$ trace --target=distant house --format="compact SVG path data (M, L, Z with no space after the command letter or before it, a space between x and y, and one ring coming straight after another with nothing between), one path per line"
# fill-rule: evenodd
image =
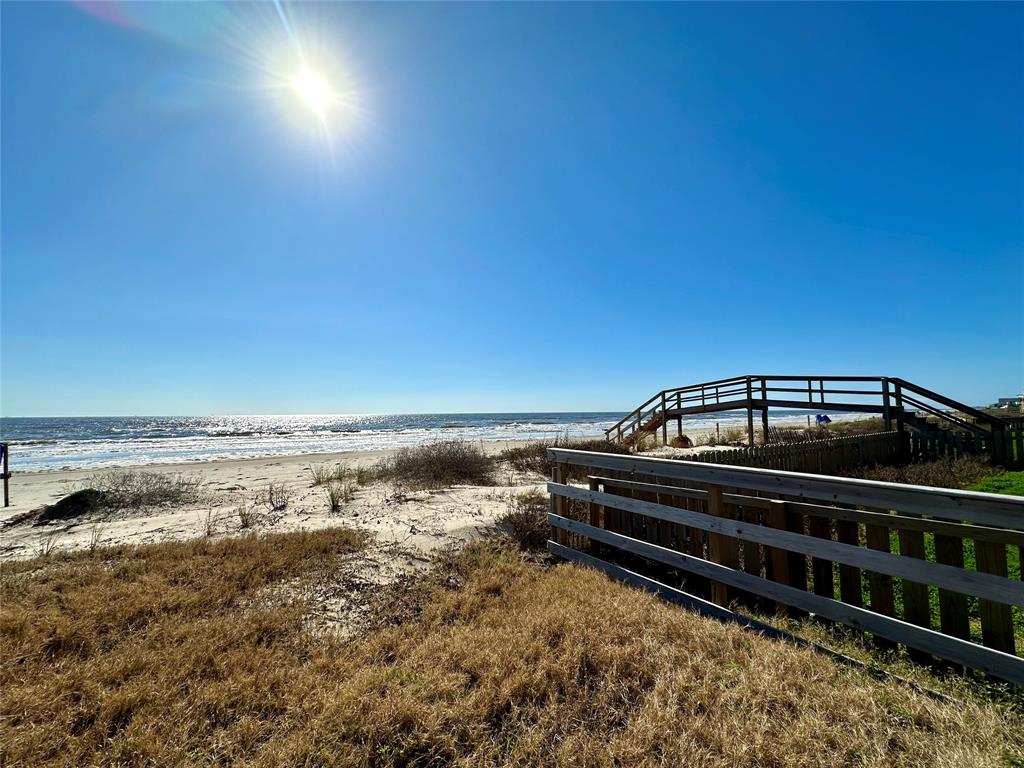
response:
M1022 402L1024 402L1024 395L1020 395L1016 397L1006 398L999 398L995 404L997 408L1001 408L1020 407Z

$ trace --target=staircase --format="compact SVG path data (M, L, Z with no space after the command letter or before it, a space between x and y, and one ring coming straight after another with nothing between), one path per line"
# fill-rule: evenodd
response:
M762 429L767 432L769 409L776 408L826 412L874 413L882 416L887 430L895 429L906 435L908 430L949 443L954 442L952 434L967 434L971 445L981 445L998 462L1024 461L1024 435L1005 421L906 380L894 377L788 376L746 375L664 390L655 394L606 431L606 439L615 442L634 442L640 435L661 433L662 443L667 445L669 425L674 421L681 436L684 416L743 410L747 412L748 441L753 446L755 411L760 415Z

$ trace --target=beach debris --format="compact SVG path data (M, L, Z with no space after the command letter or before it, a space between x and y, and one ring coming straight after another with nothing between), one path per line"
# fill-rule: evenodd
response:
M90 488L86 488L74 492L55 503L33 511L35 515L34 526L44 525L51 522L68 520L85 516L98 511L109 504L106 492Z

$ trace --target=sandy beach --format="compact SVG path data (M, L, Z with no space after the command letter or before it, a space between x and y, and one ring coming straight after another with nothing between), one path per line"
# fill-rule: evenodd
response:
M378 545L399 548L413 557L425 556L441 547L461 542L483 533L508 506L512 494L543 483L541 476L499 472L498 486L473 486L398 494L389 486L381 483L357 489L352 500L335 514L330 509L324 488L313 484L311 466L342 463L351 468L370 465L394 451L382 450L162 465L142 469L200 478L203 501L173 508L161 507L121 513L102 518L34 526L29 523L3 525L25 513L56 502L78 488L88 487L90 477L110 469L14 474L11 480L11 506L0 512L0 560L33 556L50 547L56 550L84 548L93 545L139 544L210 535L221 536L263 531L309 530L342 525L372 532ZM286 509L262 515L258 523L245 528L236 509L269 483L285 487L288 500ZM482 444L493 454L519 443L509 441Z
M372 533L379 547L398 548L414 559L485 533L508 508L514 494L543 487L546 478L500 467L493 486L458 486L441 490L400 493L385 482L356 488L353 499L332 513L324 487L313 484L312 467L342 464L351 469L370 466L399 449L385 449L135 466L131 470L184 476L198 481L201 499L194 503L140 509L38 525L16 520L90 485L90 479L115 468L18 472L15 464L10 484L11 506L0 510L0 561L34 556L44 552L126 544L141 544L203 536L239 535L254 532L308 530L344 525ZM239 509L251 508L253 496L271 484L285 488L287 507L277 511L258 509L254 521L244 521ZM716 449L704 446L685 449L658 446L650 455L684 459L691 453ZM478 441L486 452L495 455L508 448L530 444L528 440ZM688 437L701 443L713 430L687 430Z

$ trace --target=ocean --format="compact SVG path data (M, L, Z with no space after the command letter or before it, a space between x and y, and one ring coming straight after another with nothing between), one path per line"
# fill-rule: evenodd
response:
M560 436L599 436L625 414L618 412L561 412L557 413L511 413L230 416L169 417L62 417L0 418L0 441L10 442L11 471L93 468L392 448L416 445L441 439L494 440L551 439ZM745 411L736 411L685 419L683 430L746 425ZM771 414L773 422L802 420L807 412L780 410Z

